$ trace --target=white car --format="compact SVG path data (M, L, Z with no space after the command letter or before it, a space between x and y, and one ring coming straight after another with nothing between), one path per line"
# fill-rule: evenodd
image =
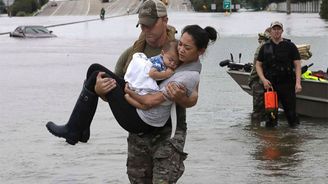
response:
M29 38L43 38L56 37L56 35L52 34L52 31L49 31L46 27L42 26L35 25L31 26L21 26L17 27L14 31L10 33L10 37L14 37Z

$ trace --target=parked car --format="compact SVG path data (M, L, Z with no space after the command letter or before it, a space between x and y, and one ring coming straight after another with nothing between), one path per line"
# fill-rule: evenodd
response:
M50 4L51 7L56 7L57 6L57 2L53 1L51 1Z
M46 27L42 26L18 26L14 31L10 33L10 37L14 37L31 38L43 38L56 37L56 35L52 34L52 31L49 31Z

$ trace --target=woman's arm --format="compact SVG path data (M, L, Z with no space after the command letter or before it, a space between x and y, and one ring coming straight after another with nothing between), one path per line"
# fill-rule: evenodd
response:
M124 96L128 103L135 107L139 109L146 110L150 108L148 107L144 104L140 103L134 99L128 94L124 94L126 95Z
M164 103L165 99L163 93L161 92L151 93L153 94L140 95L133 91L134 90L129 89L128 84L126 84L125 89L125 93L129 95L129 97L133 99L134 101L134 103L131 99L127 100L129 103L137 108L142 107L139 109L144 109L144 110L160 105L163 101ZM142 105L138 107L137 103L141 104ZM136 104L137 106L135 106Z

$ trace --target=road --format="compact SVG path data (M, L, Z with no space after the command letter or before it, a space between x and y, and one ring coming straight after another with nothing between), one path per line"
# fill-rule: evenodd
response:
M43 7L37 15L40 16L66 16L73 15L71 16L84 15L98 15L100 12L100 8L104 7L106 11L106 15L116 16L117 15L123 15L129 13L134 14L132 13L137 13L138 9L142 2L141 0L109 0L109 2L103 3L99 0L63 0L61 1L54 1L58 6L51 6L52 1L51 1ZM189 0L170 0L167 8L171 11L191 11L192 9L191 4Z

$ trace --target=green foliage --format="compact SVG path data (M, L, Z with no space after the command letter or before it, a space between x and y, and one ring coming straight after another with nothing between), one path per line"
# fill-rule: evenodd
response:
M10 7L11 15L14 16L25 16L29 14L31 14L41 8L41 6L48 2L48 0L15 0L14 4ZM21 13L18 15L19 11Z
M3 1L1 0L0 1L0 14L4 13L5 11L5 6Z
M26 13L24 11L20 11L18 12L17 12L16 16L22 16L20 17L25 16L26 16Z
M319 13L321 18L326 19L328 19L328 0L322 0L321 9L320 8L320 13Z
M247 0L247 6L250 8L257 10L264 10L268 5L270 3L269 0Z

